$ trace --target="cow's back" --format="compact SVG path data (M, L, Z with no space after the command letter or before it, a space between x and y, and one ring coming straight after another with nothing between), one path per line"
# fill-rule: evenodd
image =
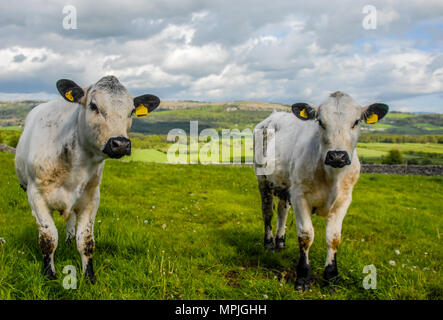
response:
M263 130L270 129L274 131L274 136L269 137L275 140L275 161L274 165L275 169L270 178L278 185L280 180L289 180L289 176L293 173L302 172L307 173L314 170L309 170L317 163L319 155L319 144L317 132L317 124L310 121L303 121L296 118L294 114L287 112L273 112L270 116L257 125L255 129ZM267 148L273 144L267 141ZM271 154L271 150L268 149L266 154Z
M73 137L76 127L77 118L81 106L77 104L72 104L60 99L41 104L33 108L26 118L23 131L17 146L15 162L16 170L20 183L24 187L26 187L30 179L35 179L36 168L52 166L58 161L64 144Z

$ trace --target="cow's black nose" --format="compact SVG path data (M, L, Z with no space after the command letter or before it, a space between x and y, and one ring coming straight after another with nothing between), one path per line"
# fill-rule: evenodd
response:
M348 153L345 151L328 151L326 156L325 163L327 165L329 165L335 168L341 168L347 165L351 164Z
M110 138L107 142L103 151L106 154L111 158L115 158L117 159L122 157L126 155L130 155L131 153L131 141L128 139L124 137L116 137L114 138Z

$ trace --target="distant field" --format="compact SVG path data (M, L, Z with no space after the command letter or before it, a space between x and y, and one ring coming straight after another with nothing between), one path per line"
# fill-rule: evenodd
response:
M382 157L387 155L387 152L383 151L376 150L366 147L368 148L365 148L357 147L357 153L360 158L376 158L378 159Z
M5 127L1 127L0 130L13 131L21 131L22 129L22 127L18 126L7 126Z
M370 149L379 151L383 151L387 152L391 149L397 149L403 152L411 151L428 153L432 153L443 154L443 144L429 144L407 143L398 144L384 143L359 143L358 145L360 149L364 148L366 149Z
M358 154L362 162L367 163L381 163L382 157L386 156L389 150L393 149L397 149L402 152L405 160L417 164L443 164L443 143L393 143L359 142L357 148ZM174 142L169 142L166 135L145 135L137 133L131 133L131 137L133 148L132 156L123 161L131 161L154 162L162 163L167 161L167 152ZM20 127L8 127L6 128L0 128L0 142L15 147L18 141L20 131ZM241 154L235 158L236 162L240 161L245 162L245 159L249 161L253 158L252 141L245 151L243 146ZM220 162L222 160L223 141L220 136L219 143ZM208 142L199 142L200 149ZM230 159L234 161L234 155L231 149L231 154ZM232 146L235 140L231 140Z
M310 252L314 278L311 292L301 293L294 290L293 273L296 266L299 252L294 217L289 215L287 227L287 250L279 253L265 251L262 246L263 230L258 189L252 168L216 166L147 164L138 162L125 163L111 160L106 163L101 192L101 202L95 225L96 250L94 260L98 281L96 285L90 285L80 277L78 290L65 290L62 286L64 265L74 265L80 274L80 258L74 245L63 242L65 227L59 215L54 216L59 229L60 241L54 258L59 280L47 281L42 275L42 260L37 241L37 228L29 208L25 193L20 189L15 175L12 155L0 152L0 235L6 242L0 245L0 299L265 299L395 299L443 299L442 255L441 233L443 229L442 207L443 177L362 175L354 192L353 201L343 226L343 241L338 253L339 282L333 294L320 282L326 251L324 231L325 219L314 215L315 240ZM371 264L377 268L377 290L365 290L362 285L364 266Z
M409 113L395 113L391 112L386 115L386 119L402 119L407 118L414 117L414 115Z
M402 152L405 159L409 161L413 160L422 161L427 158L432 162L428 164L443 164L443 144L423 144L405 143L401 144L385 143L359 143L357 147L357 153L359 156L361 161L365 163L381 163L381 159L388 154L388 150L397 149ZM162 152L158 151L154 148L144 149L134 149L134 154L130 159L135 161L152 162L167 162L167 150L173 143L168 144L162 145L160 149ZM241 156L243 163L245 158L249 159L253 159L253 152L252 147L246 150L242 149ZM219 152L220 154L220 161L222 160L221 155L223 146L220 140ZM204 143L200 143L199 147L200 151ZM233 152L231 149L231 161L233 158ZM241 158L236 158L237 163Z

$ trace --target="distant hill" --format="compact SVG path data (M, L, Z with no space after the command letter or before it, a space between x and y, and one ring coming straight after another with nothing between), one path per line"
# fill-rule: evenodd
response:
M285 111L291 111L289 106L276 103L241 101L218 103L190 101L162 101L158 110L147 117L134 119L132 131L147 134L167 134L172 128L179 128L189 132L189 121L199 121L199 132L205 128L224 129L239 129L252 128L259 122L268 116L272 110ZM380 123L370 126L364 125L361 132L366 133L405 135L443 134L443 114L417 113L404 113L392 111ZM24 118L31 109L44 101L0 101L0 126L22 126Z
M44 101L0 101L0 126L19 126L23 125L23 121L26 116L33 107L43 102Z

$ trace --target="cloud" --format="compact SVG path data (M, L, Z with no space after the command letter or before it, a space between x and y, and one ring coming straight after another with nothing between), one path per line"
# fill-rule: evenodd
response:
M70 78L85 86L108 74L115 74L134 95L147 92L159 94L162 99L185 99L222 101L231 100L256 100L289 103L301 100L318 105L330 92L341 90L349 93L362 104L378 101L389 103L393 109L415 108L425 111L443 112L443 3L439 1L370 1L377 10L377 29L365 30L362 26L366 1L345 0L307 2L303 1L225 0L180 0L132 1L130 6L121 6L121 1L70 1L77 11L77 30L64 30L62 25L64 1L56 0L19 1L0 3L0 97L23 97L33 93L50 97L55 93L55 82L61 78Z
M13 62L18 63L19 63L25 60L26 58L26 56L22 54L17 54L19 55L15 55L13 58Z

